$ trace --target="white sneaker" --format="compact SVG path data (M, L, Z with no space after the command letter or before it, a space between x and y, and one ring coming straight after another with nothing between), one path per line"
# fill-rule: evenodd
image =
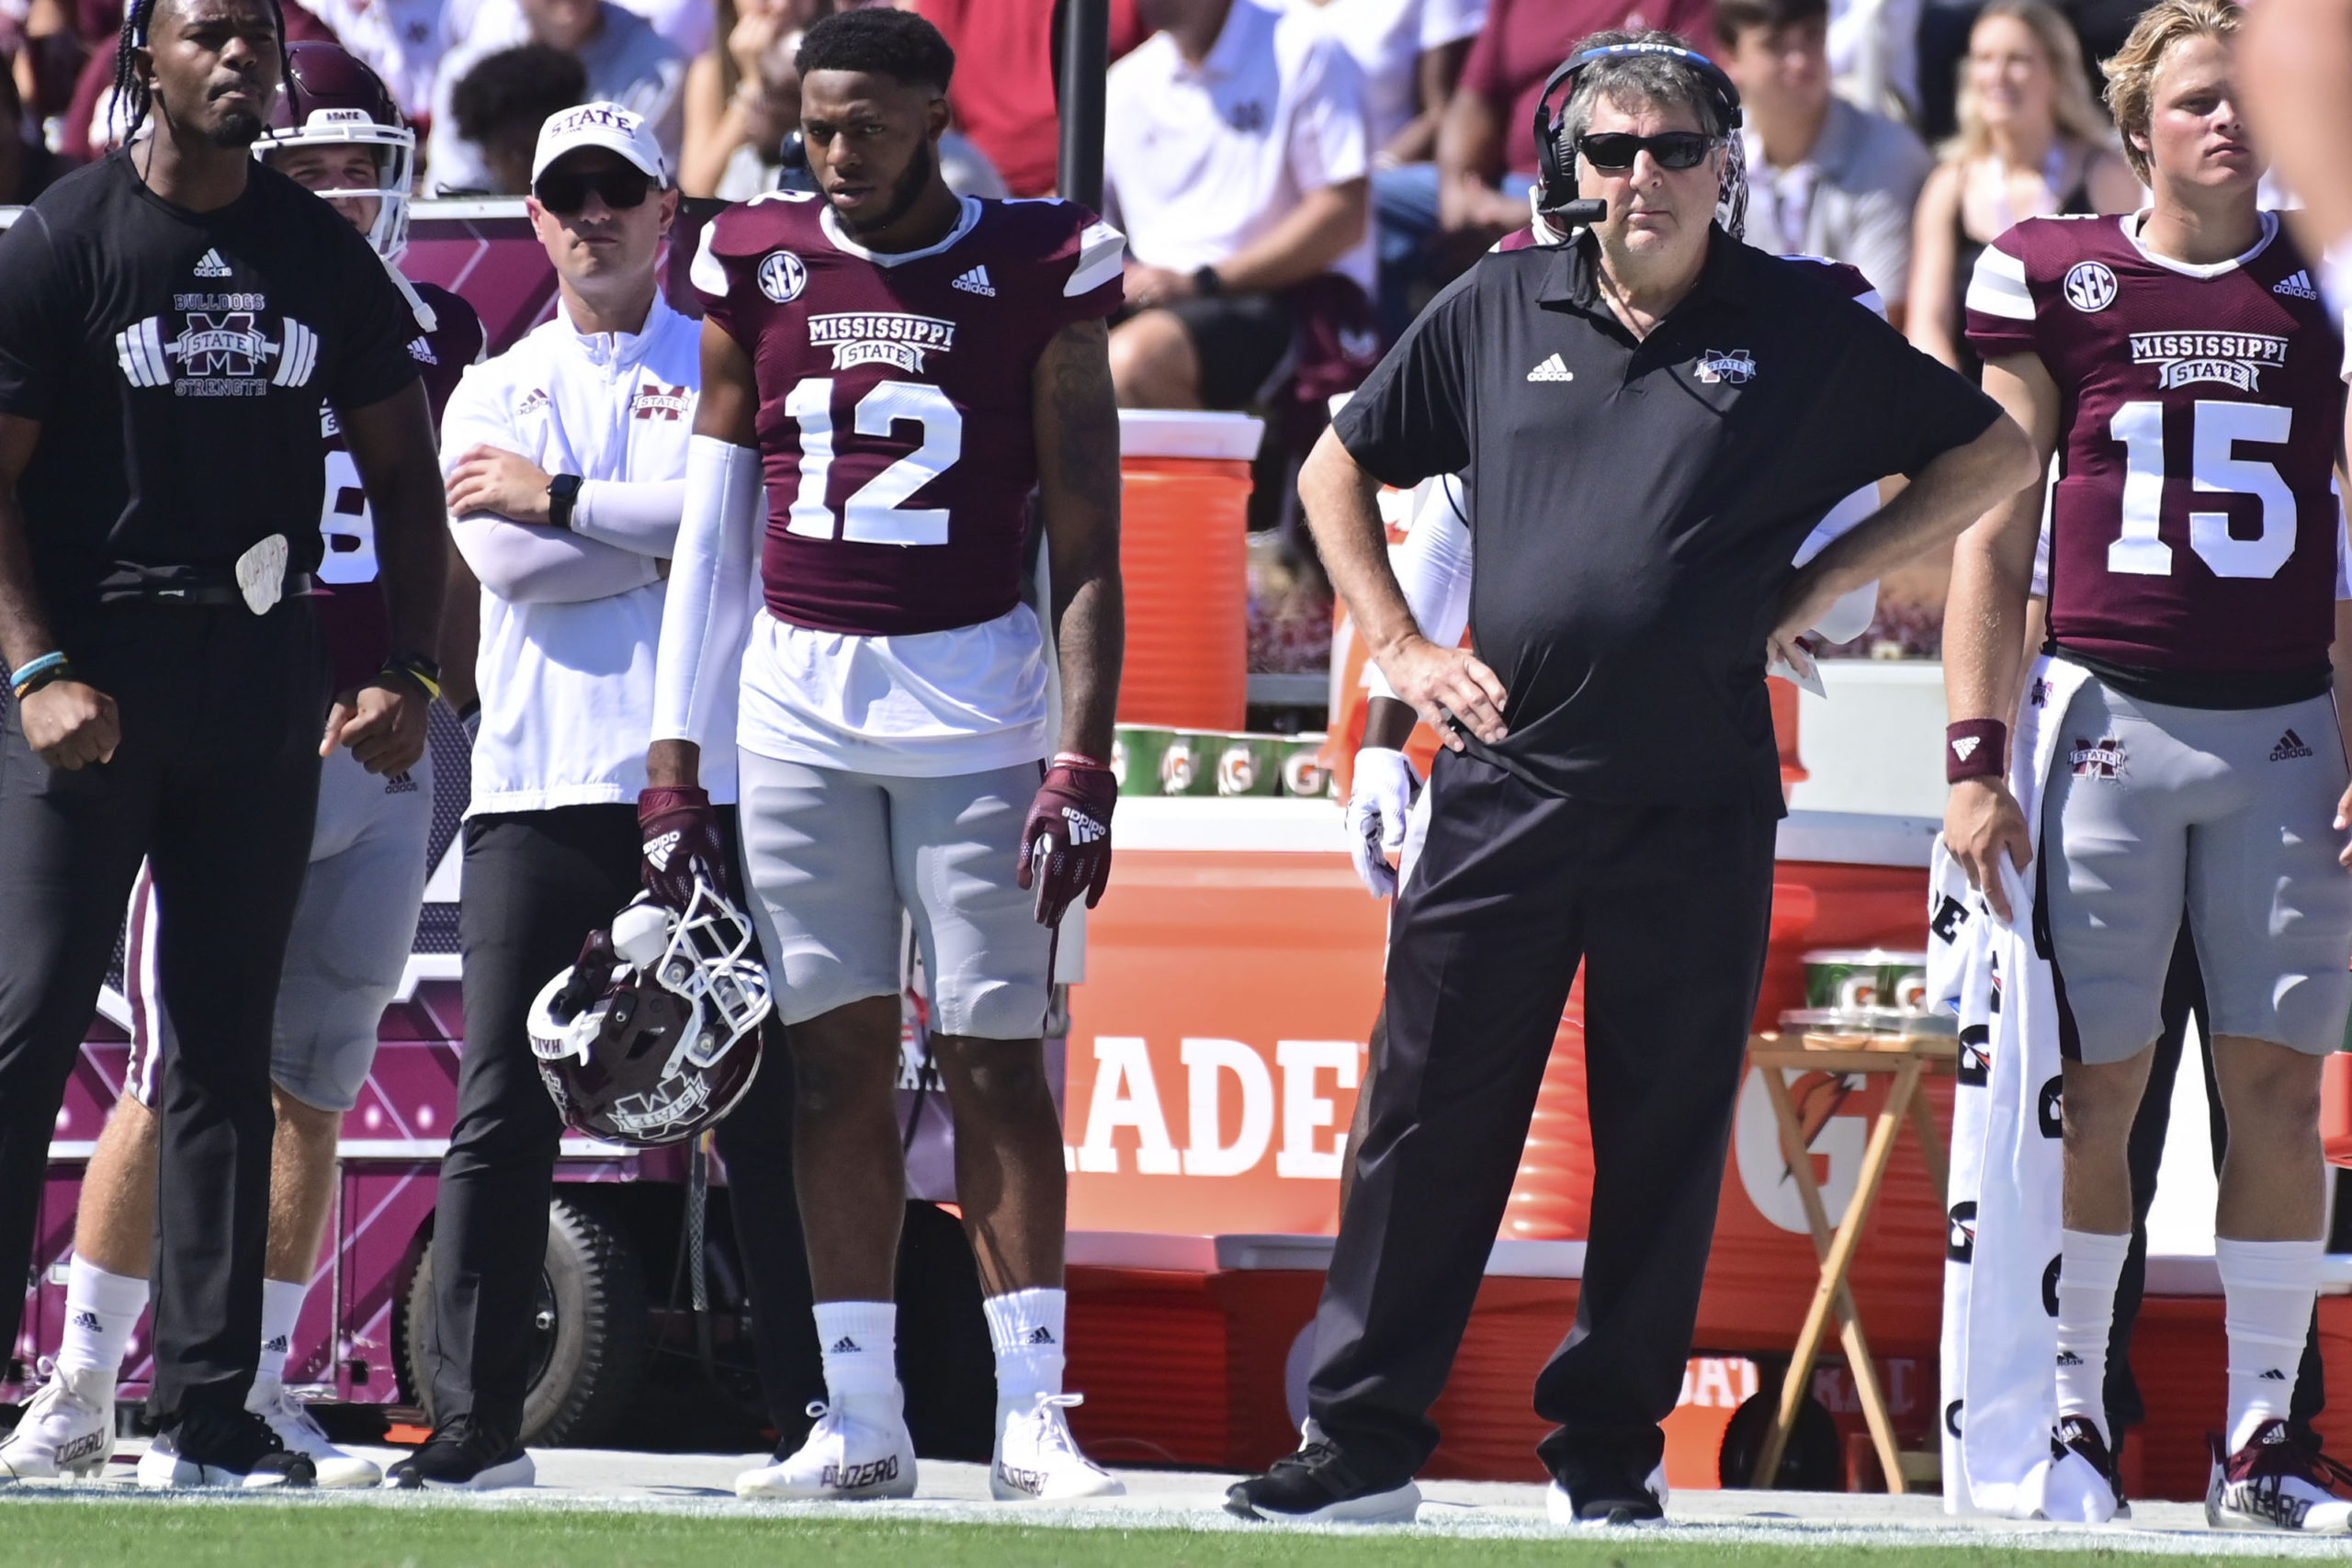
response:
M830 1408L823 1402L811 1403L808 1413L818 1419L799 1450L766 1466L743 1472L736 1480L736 1495L742 1499L820 1500L871 1500L911 1497L916 1488L917 1457L900 1409L895 1401L882 1411Z
M22 1480L102 1475L114 1451L114 1406L115 1377L97 1368L56 1369L26 1407L17 1427L0 1445L0 1485Z
M261 1416L288 1450L309 1456L315 1470L315 1486L322 1488L378 1487L383 1476L377 1463L337 1449L305 1404L277 1378L257 1376L246 1403L247 1410Z
M2209 1525L2215 1529L2281 1531L2339 1535L2352 1530L2352 1503L2335 1488L2352 1483L2352 1472L2292 1440L2283 1420L2264 1421L2245 1447L2224 1458L2221 1438L2209 1438L2211 1465L2205 1509Z
M1083 1395L1069 1393L1039 1393L1031 1407L1001 1412L990 1477L991 1494L994 1499L1060 1501L1125 1495L1123 1483L1083 1456L1069 1427L1065 1411L1082 1403Z

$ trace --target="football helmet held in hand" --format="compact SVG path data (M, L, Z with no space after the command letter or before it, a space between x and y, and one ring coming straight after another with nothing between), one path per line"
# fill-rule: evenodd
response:
M592 931L577 961L548 982L533 1004L527 1028L540 1073L567 1126L592 1136L642 1147L687 1140L724 1118L752 1084L760 1064L759 1027L773 1007L769 985L747 917L699 877L683 914L643 893L616 916L609 929Z

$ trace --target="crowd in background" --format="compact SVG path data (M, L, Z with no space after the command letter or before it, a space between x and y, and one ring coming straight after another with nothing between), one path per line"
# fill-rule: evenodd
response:
M2039 213L2131 211L2143 193L2119 152L2098 91L2098 63L2130 29L2131 0L1112 0L1105 207L1130 236L1129 312L1114 331L1114 377L1128 406L1251 408L1271 414L1277 445L1310 440L1330 396L1353 385L1438 288L1505 233L1525 226L1536 164L1532 108L1545 77L1579 39L1607 27L1656 26L1675 31L1724 65L1746 99L1749 243L1851 262L1876 286L1891 318L1927 353L1973 370L1958 310L1974 254L2012 222ZM550 112L591 98L621 102L651 122L688 195L738 199L803 181L794 51L811 21L854 0L282 0L289 38L334 38L375 67L421 129L423 194L522 194L536 130ZM938 24L959 55L943 164L957 190L986 197L1049 195L1056 182L1055 0L904 0ZM116 141L112 85L122 0L0 0L0 202L19 202ZM1943 586L1933 565L1918 581L1890 583L1881 624L1865 637L1882 651L1933 652Z

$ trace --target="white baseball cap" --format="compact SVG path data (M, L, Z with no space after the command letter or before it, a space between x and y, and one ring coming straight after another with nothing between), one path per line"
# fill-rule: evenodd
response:
M553 163L569 153L587 148L601 148L616 153L665 188L672 183L661 148L642 116L606 100L576 106L551 116L541 125L530 175L534 186Z

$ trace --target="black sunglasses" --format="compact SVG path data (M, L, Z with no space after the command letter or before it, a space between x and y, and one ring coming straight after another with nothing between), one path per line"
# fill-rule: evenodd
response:
M1716 139L1696 131L1672 131L1646 137L1625 133L1589 133L1577 140L1577 155L1597 169L1621 171L1632 167L1638 154L1645 150L1663 169L1680 171L1698 166L1717 143Z
M535 196L545 209L559 217L570 217L583 210L592 191L616 210L638 208L646 200L651 187L651 178L635 167L610 167L592 173L551 171L541 175L533 187Z

